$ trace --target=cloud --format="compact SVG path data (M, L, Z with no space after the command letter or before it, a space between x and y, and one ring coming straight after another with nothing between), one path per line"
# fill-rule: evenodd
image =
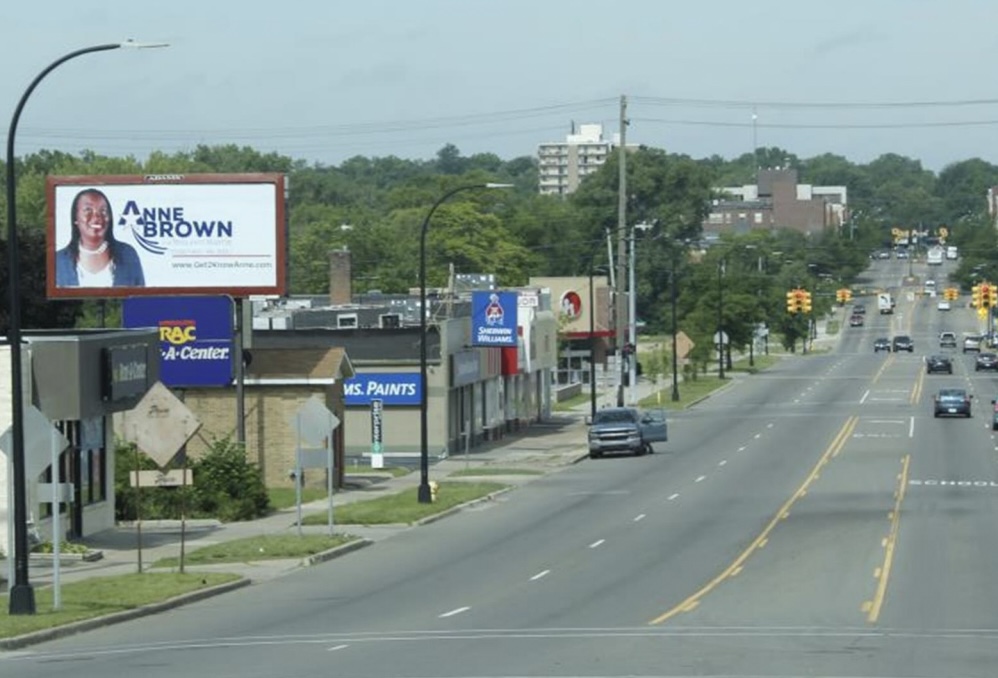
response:
M812 52L816 57L823 58L841 51L846 51L855 47L861 47L874 44L882 44L890 38L883 33L867 27L862 27L854 30L840 33L818 42L812 47Z

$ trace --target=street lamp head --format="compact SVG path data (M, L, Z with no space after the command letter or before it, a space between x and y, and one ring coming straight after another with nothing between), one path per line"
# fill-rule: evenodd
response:
M164 48L170 46L169 43L161 42L140 42L132 39L129 39L117 45L122 48L147 49Z
M484 183L484 188L489 189L498 189L513 188L515 184L507 183L498 183L490 182L485 184Z

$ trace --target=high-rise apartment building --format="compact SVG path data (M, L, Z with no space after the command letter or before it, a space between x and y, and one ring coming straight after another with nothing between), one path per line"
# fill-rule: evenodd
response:
M539 164L539 193L549 195L565 195L574 192L584 177L598 170L613 149L615 144L603 138L603 126L599 124L581 124L577 134L573 128L573 132L567 136L564 142L541 143L538 148Z

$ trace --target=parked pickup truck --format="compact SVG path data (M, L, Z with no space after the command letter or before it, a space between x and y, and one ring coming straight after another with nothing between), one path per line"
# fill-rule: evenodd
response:
M667 441L667 424L664 410L658 409L645 411L629 407L615 407L599 410L591 421L586 421L590 425L588 439L590 458L598 458L609 452L629 452L635 455L641 455L654 452L653 444Z

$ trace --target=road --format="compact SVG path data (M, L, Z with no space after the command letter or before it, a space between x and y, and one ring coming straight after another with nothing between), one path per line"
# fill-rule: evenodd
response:
M879 316L871 300L865 328L847 328L833 353L791 357L764 373L735 381L729 388L671 421L671 442L653 456L591 460L523 486L502 500L396 536L337 561L167 613L0 656L0 670L23 677L96 678L118 673L153 678L185 676L353 676L748 676L989 677L998 674L998 546L996 444L988 416L997 378L973 372L973 357L955 352L955 375L924 375L923 356L938 350L939 330L974 331L978 321L968 308L937 312L935 302L899 291L896 316ZM973 419L934 419L931 395L942 384L967 386L977 397ZM873 338L908 332L915 340L914 354L873 354ZM897 287L909 264L892 260L872 264L877 285Z

